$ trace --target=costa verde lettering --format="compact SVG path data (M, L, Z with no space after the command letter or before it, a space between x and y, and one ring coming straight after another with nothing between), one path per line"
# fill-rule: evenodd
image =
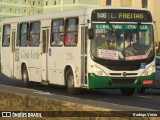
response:
M30 53L28 52L22 51L21 54L21 58L24 58L29 59L30 57Z
M40 53L38 53L38 51L31 50L30 52L22 51L21 54L21 58L30 59L39 59Z

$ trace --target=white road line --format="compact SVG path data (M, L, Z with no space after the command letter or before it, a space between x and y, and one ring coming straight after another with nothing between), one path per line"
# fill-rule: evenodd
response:
M51 93L38 90L36 90L28 88L15 87L6 85L1 85L5 87L6 87L6 86L10 88L18 88L30 91L33 93L40 94L50 95L54 95L55 94L51 94ZM12 92L12 91L11 90L11 92Z
M54 95L48 92L38 91L37 91L33 92L33 93L46 95Z
M150 99L151 99L151 97L138 95L133 95L133 97L145 98Z

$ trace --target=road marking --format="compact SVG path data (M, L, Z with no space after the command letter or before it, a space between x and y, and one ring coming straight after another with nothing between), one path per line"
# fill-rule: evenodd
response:
M152 98L150 97L138 95L133 95L133 97L145 98L150 99Z
M48 92L38 91L34 91L33 93L46 95L54 95Z
M33 93L39 94L50 95L54 95L48 92L44 92L39 90L36 90L28 88L15 87L6 85L2 85L2 84L0 85L5 87L12 88L17 88L27 90ZM13 91L8 90L8 91L13 92ZM16 92L16 91L15 90L15 92Z

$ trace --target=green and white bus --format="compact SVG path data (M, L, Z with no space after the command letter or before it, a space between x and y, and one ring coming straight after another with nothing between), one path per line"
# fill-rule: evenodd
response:
M3 21L2 45L1 48L1 59L2 73L10 77L22 80L23 86L30 86L35 82L39 82L46 85L51 84L66 86L68 92L72 94L79 94L82 88L95 89L99 89L116 88L120 89L123 95L133 95L136 87L143 88L141 87L149 88L153 86L155 74L155 60L154 37L153 23L151 14L148 10L143 9L120 7L103 7L101 8L90 8L84 9L49 13L22 17L10 18Z

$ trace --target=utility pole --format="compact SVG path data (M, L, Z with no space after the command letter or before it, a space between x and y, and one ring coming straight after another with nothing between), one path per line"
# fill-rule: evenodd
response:
M63 11L63 0L61 0L61 4L60 2L61 7L61 11Z

